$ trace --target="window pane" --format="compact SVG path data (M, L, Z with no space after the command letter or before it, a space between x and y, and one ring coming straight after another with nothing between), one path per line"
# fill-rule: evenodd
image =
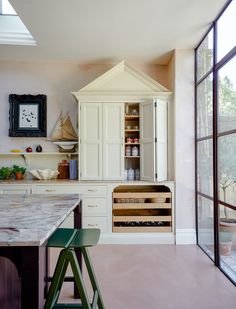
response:
M213 260L214 254L214 229L213 208L213 201L207 199L200 196L198 196L198 240L199 244L208 254Z
M213 167L212 146L212 139L203 141L197 143L198 154L197 165L198 163L197 179L198 191L212 197L213 195Z
M197 90L197 137L204 137L210 135L212 135L212 74L211 74L198 85Z
M218 24L217 33L218 31L217 43L218 41L217 59L219 60L227 54L236 44L236 39L235 32L234 32L236 28L236 1L232 1L231 3L223 14L218 21L217 26Z
M196 56L197 56L197 80L198 80L202 77L212 68L213 62L213 31L212 29L209 33L198 48Z
M236 129L236 56L231 61L226 64L223 68L219 70L218 79L218 99L219 111L218 115L219 119L219 132Z
M218 165L219 187L219 194L220 200L224 201L232 205L236 205L236 166L235 162L236 144L236 134L231 134L231 135L219 137L218 142Z
M236 210L231 209L220 205L220 214L219 237L219 244L221 264L221 268L236 282ZM227 220L221 218L225 218L225 214L227 218Z

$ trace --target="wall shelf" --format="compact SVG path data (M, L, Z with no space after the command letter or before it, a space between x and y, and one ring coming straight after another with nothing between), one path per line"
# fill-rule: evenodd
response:
M22 156L22 157L24 160L26 165L28 165L28 161L30 157L41 156L62 155L67 156L68 159L70 159L72 155L78 155L78 152L68 153L70 152L0 152L0 156Z

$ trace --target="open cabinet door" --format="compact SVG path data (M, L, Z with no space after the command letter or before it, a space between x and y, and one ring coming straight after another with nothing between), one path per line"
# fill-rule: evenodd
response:
M148 100L148 101L140 103L140 179L147 181L155 181L155 124L155 105L154 100Z
M156 181L163 181L167 180L167 126L167 117L168 119L167 110L168 105L167 101L166 101L158 99L156 101L156 144L155 142L156 150Z

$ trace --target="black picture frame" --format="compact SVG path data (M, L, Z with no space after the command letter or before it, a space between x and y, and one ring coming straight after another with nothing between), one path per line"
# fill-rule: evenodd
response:
M9 121L10 125L9 130L9 137L46 137L47 135L46 121L47 117L47 110L46 105L47 99L46 95L41 94L35 95L25 94L21 95L15 94L9 94L9 102L10 106L9 111Z

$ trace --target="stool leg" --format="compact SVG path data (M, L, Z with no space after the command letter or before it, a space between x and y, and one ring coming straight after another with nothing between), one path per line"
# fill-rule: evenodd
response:
M54 304L56 303L59 296L60 290L64 280L65 275L68 265L67 251L65 249L60 252L60 253L54 272L52 281L49 290L46 301L44 307L44 309L49 309L53 308Z
M83 308L84 309L91 309L91 307L88 296L86 290L79 264L77 260L77 257L75 252L73 248L71 248L68 252L68 256L72 270L74 275L74 279L78 290Z
M86 247L82 247L81 249L83 256L88 272L89 277L93 288L94 293L96 290L98 294L98 308L101 309L105 309L105 306L102 297L101 292L100 292L97 280L95 276L95 273L93 268L91 259L87 248Z

